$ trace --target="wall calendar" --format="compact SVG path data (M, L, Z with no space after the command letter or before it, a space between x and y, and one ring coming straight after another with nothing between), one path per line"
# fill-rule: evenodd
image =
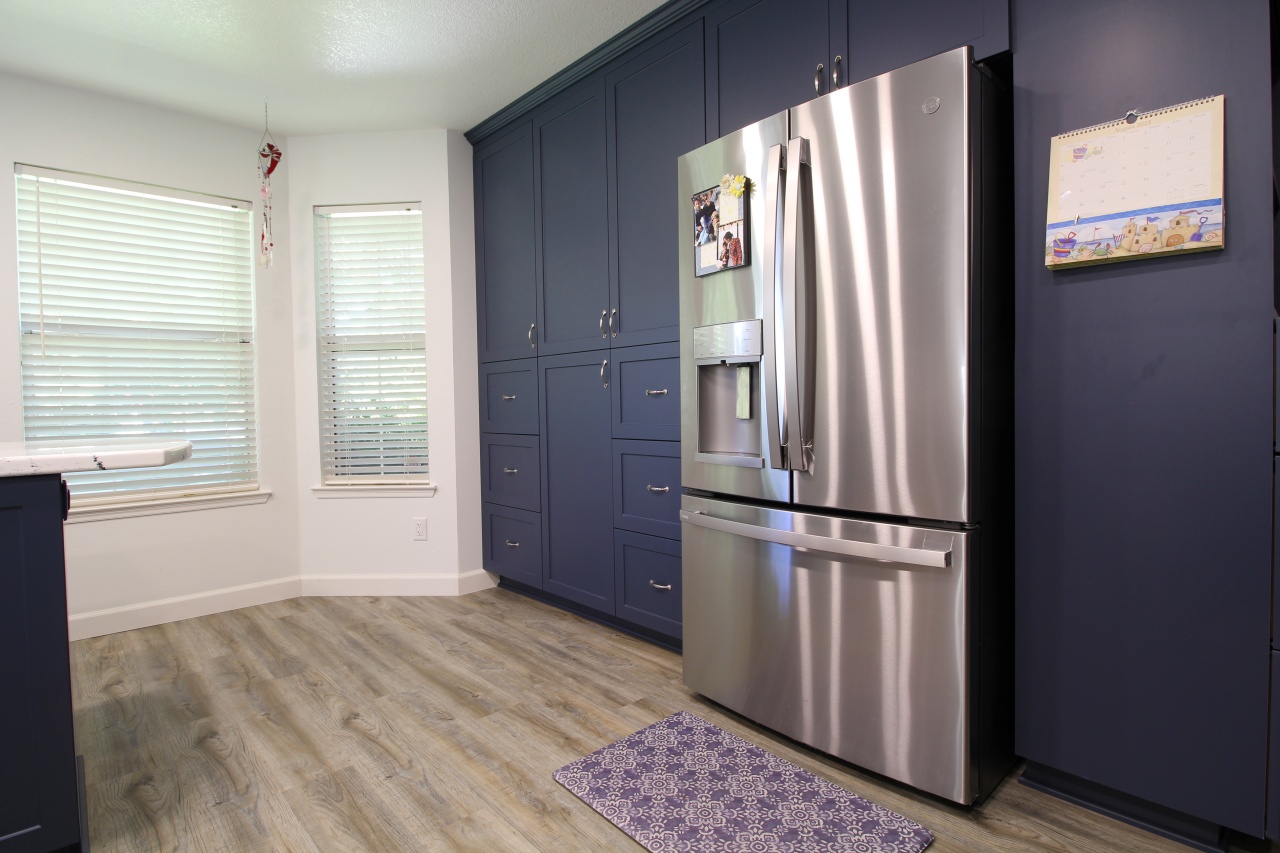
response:
M1184 252L1224 248L1223 183L1223 132L1224 96L1220 95L1140 114L1132 110L1124 119L1052 137L1044 262L1051 268L1120 261Z

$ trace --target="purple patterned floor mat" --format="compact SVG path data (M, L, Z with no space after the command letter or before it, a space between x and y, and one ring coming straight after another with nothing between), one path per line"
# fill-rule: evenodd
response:
M917 853L932 843L933 834L918 824L812 774L688 712L679 712L559 769L553 775L557 781L653 853L690 853L740 851L763 853Z

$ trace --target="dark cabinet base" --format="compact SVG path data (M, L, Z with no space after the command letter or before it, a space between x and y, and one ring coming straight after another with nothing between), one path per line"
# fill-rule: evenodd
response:
M1225 828L1111 789L1034 762L1029 762L1019 781L1028 786L1137 827L1174 840L1198 850L1220 853L1227 849L1229 833Z
M6 592L0 603L0 682L5 685L6 699L0 712L0 853L40 853L67 848L79 849L81 830L73 736L63 539L64 486L58 474L0 478L0 578Z
M499 588L508 590L548 604L629 635L634 636L678 653L682 651L682 640L635 624L583 606L564 598L504 577L499 580Z

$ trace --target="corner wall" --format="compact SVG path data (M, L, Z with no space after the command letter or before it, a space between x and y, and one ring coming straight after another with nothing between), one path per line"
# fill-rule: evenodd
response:
M492 578L481 570L476 332L470 147L459 133L440 129L288 138L283 150L290 163L289 185L293 287L293 343L296 378L293 393L298 416L295 437L300 508L298 529L302 592L307 595L408 595L457 594L493 586ZM431 481L438 487L434 495L330 497L320 486L313 206L320 205L395 202L422 202L427 299L428 421ZM413 541L411 519L427 518L428 541Z

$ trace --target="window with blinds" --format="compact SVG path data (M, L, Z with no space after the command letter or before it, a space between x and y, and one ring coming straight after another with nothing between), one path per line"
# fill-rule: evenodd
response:
M321 458L323 485L359 485L428 483L428 454L423 237L420 204L403 204L315 207L315 217Z
M193 443L193 458L169 467L67 474L78 504L159 498L257 488L257 466L253 328L252 223L249 203L24 166L15 169L17 208L22 374L25 436L28 443L78 445L104 440L181 439Z

